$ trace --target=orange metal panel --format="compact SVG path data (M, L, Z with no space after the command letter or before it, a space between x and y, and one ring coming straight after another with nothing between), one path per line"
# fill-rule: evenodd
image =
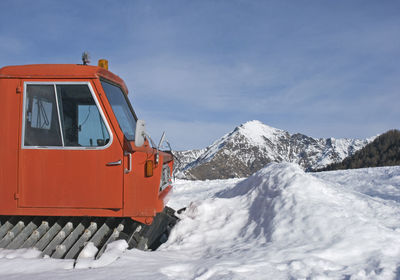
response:
M123 174L122 165L118 166L107 166L107 163L122 160L123 155L122 148L118 140L114 138L111 146L105 149L84 149L76 150L51 148L47 149L34 149L26 148L21 150L20 155L19 173L20 183L20 195L18 207L44 207L67 208L87 208L122 209L122 197L123 187L122 178ZM48 79L47 81L60 81ZM69 81L76 82L75 80Z
M16 204L15 195L17 195L18 175L17 171L18 169L19 136L20 110L22 95L21 93L17 93L16 90L20 82L19 80L12 80L0 79L0 96L1 100L0 105L0 182L0 212L8 211L16 208Z
M136 218L145 216L150 217L161 211L164 207L164 199L166 195L170 190L170 188L166 189L162 194L159 193L160 181L162 170L162 165L163 155L160 153L160 163L154 166L154 172L152 177L146 177L145 162L150 159L154 160L156 150L150 147L148 141L146 141L145 146L138 148L134 146L134 142L130 142L133 148L132 161L132 172L124 175L124 216L130 216Z
M77 208L22 208L4 209L2 205L0 215L13 215L36 216L85 216L108 217L122 217L122 209L117 210L113 209L99 209Z
M122 208L122 166L107 166L107 163L122 159L122 151L118 142L104 150L61 150L25 149L21 150L20 165L20 192L19 207L42 207L113 208L118 209Z
M34 65L30 65L10 66L4 67L0 69L0 79L5 78L14 78L37 79L66 79L70 78L77 79L88 79L97 78L101 76L115 83L120 85L124 90L127 94L128 90L124 82L121 78L109 71L104 69L97 66L82 65L74 64L36 64Z

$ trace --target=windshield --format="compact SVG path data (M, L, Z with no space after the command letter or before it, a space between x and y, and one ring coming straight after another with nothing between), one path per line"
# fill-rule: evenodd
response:
M119 125L125 136L129 141L134 141L135 135L136 119L132 108L126 96L120 88L110 83L104 81L100 81L104 90L108 100L117 119Z

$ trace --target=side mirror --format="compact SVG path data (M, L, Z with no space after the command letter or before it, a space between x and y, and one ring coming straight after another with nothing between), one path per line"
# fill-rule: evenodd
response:
M137 120L136 126L135 137L135 145L136 147L140 147L144 145L145 137L145 121L143 120Z

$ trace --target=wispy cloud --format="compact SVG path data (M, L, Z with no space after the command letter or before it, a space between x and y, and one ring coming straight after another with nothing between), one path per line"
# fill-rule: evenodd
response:
M397 127L400 111L395 100L399 99L400 51L400 4L396 1L309 1L305 2L283 1L197 1L191 2L175 0L162 3L151 1L111 1L83 2L75 0L71 2L38 1L1 1L0 6L0 60L6 64L43 63L79 63L82 50L90 51L94 60L101 57L109 58L111 70L125 79L131 92L130 97L140 117L148 120L151 135L159 135L165 126L178 148L204 146L242 122L253 119L293 132L302 132L318 137L367 137Z

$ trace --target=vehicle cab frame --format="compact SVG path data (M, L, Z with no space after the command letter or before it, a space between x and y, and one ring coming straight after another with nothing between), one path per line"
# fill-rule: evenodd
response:
M173 161L171 153L159 152L145 139L143 145L135 146L135 132L138 119L127 97L128 91L122 79L101 67L82 65L53 65L42 65L11 66L0 69L0 97L4 100L0 104L0 134L2 138L0 149L0 158L2 163L0 177L0 193L3 205L0 209L0 215L31 215L128 217L147 224L151 223L155 215L163 210L172 185L164 186L165 176L171 175Z

